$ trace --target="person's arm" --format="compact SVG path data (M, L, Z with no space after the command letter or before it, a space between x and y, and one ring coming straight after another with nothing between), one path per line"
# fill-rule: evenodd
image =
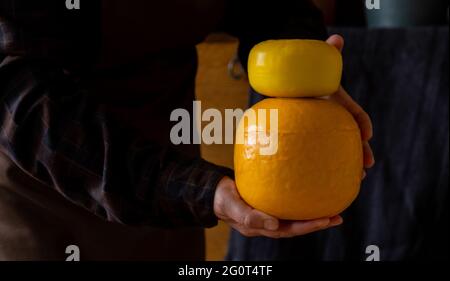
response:
M33 63L23 59L4 64L0 68L0 88L1 98L0 121L1 129L0 146L15 163L32 176L48 184L59 192L69 200L110 221L133 225L174 226L214 226L217 221L213 208L214 194L218 183L225 175L232 176L232 171L209 163L201 159L188 159L166 147L141 140L131 132L121 127L104 109L100 104L94 102L91 96L60 71L41 63Z
M51 0L36 1L6 0L0 3L0 53L12 56L25 56L28 61L3 62L0 71L0 90L1 98L0 123L2 130L0 137L0 148L27 173L54 188L69 200L108 220L127 224L169 226L191 225L211 226L218 222L213 210L213 201L217 184L225 175L232 176L232 171L209 163L201 159L188 159L166 147L140 140L129 131L122 127L88 94L61 72L57 67L74 65L90 67L99 51L100 31L102 16L101 5L110 2L97 0L81 1L81 10L67 10L65 1Z

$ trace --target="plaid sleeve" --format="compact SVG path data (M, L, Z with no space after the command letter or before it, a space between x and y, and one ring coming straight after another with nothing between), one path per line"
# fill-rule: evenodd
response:
M167 147L141 140L115 122L102 107L91 100L88 93L83 90L63 73L41 63L37 64L21 59L10 61L8 57L0 67L0 88L1 98L0 121L1 128L0 147L16 163L34 177L49 184L71 201L110 221L133 225L178 226L212 226L218 223L213 211L213 202L216 186L222 177L234 175L231 170L214 165L203 160L186 158Z

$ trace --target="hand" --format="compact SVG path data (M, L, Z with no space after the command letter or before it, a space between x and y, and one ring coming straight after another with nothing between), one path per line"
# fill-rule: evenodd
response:
M374 156L371 148L368 141L372 138L373 133L373 129L371 120L369 116L349 95L341 86L338 91L328 98L340 104L344 107L351 113L358 124L360 128L363 145L363 150L364 168L371 168L375 163ZM327 43L336 47L340 51L342 51L344 44L344 40L341 36L337 35L333 35L328 38ZM363 177L365 176L365 172L363 170Z
M234 181L229 178L225 177L219 183L216 190L214 201L214 211L217 217L228 223L232 227L245 236L264 236L274 238L281 238L302 235L339 225L343 222L342 216L305 221L283 221L262 212L251 207L244 202L239 195ZM368 142L372 137L373 133L372 124L369 116L348 94L341 86L338 91L328 98L345 107L353 116L360 127L363 146L364 168L371 168L375 162L372 150ZM345 41L338 35L334 35L328 38L327 43L334 46L341 52ZM363 170L363 177L366 175Z
M214 200L214 211L217 217L225 222L245 236L264 236L272 238L283 238L296 236L305 234L339 225L343 222L342 217L338 216L305 221L282 221L274 217L257 210L251 207L244 202L239 195L234 181L228 177L224 177L219 183L216 190Z

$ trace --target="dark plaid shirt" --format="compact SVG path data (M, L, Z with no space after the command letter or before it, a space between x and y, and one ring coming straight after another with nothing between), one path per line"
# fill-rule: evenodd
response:
M54 65L63 65L82 70L96 54L99 34L100 1L81 1L83 6L79 13L68 13L65 8L65 1L49 0L42 1L2 0L0 6L0 149L31 176L44 182L58 191L68 199L109 220L134 225L158 225L162 226L189 225L213 226L217 220L213 211L213 199L217 183L225 175L232 176L232 171L212 164L200 159L192 159L175 152L171 148L144 140L138 135L123 127L106 111L101 102L94 101L81 84ZM272 38L324 38L326 33L321 22L320 14L306 1L279 3L271 6L249 1L227 1L226 11L220 28L239 37L241 42L239 52L244 63L251 47L257 42Z

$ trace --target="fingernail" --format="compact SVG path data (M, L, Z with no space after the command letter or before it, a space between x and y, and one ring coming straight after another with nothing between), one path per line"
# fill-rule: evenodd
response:
M324 219L319 221L318 221L316 225L317 225L318 228L322 228L328 226L330 222L330 219Z
M336 226L337 226L343 223L343 220L340 216L340 218L330 224L331 227Z
M264 228L267 230L277 230L278 228L278 224L275 220L269 219L264 221Z
M367 174L365 173L367 172L363 170L362 177L362 179L366 179L365 178Z

